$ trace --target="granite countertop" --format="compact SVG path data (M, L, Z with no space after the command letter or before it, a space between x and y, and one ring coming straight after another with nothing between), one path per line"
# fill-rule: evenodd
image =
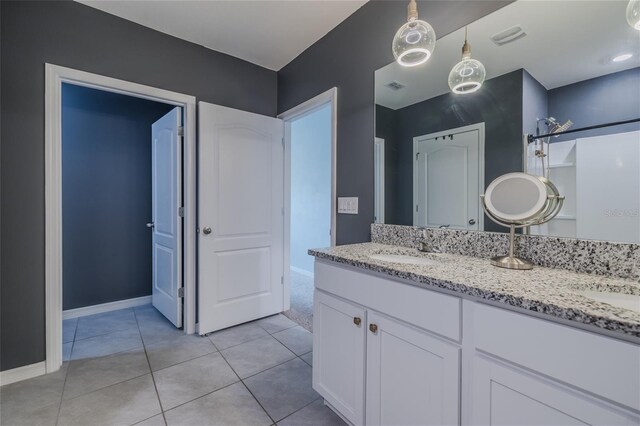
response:
M576 291L591 290L640 295L640 283L633 280L619 279L535 266L529 271L508 270L492 266L488 259L484 259L444 253L422 253L410 248L374 243L363 243L323 249L309 249L309 254L318 258L385 274L403 279L414 285L430 289L444 289L472 297L506 304L518 308L601 328L610 331L640 338L640 313L589 299ZM416 256L434 260L434 264L406 264L376 260L369 257L376 254L391 254Z

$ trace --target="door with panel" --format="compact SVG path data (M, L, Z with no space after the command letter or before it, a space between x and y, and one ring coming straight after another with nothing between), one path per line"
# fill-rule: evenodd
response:
M182 108L176 107L152 125L152 221L146 226L152 229L152 305L177 327L182 327L182 299L180 294L182 275L182 219L180 211L182 204L182 137L180 133L182 122Z
M283 228L284 172L283 121L278 119L206 103L199 102L199 220L198 290L199 333L203 334L280 312L284 308L283 273Z
M414 178L414 225L432 227L449 227L455 229L479 230L483 221L479 198L483 175L479 161L483 161L481 150L481 126L480 130L476 129L455 133L454 129L450 135L442 136L428 136L416 138L414 144L415 155Z
M473 365L473 388L471 405L472 409L472 424L511 426L528 425L548 426L593 425L640 425L640 417L616 408L604 402L531 373L510 367L498 361L491 360L481 355L476 355Z
M375 312L369 311L368 318L366 381L366 425L459 425L460 401L460 348L410 326L391 319Z
M366 323L366 313L363 308L315 290L314 295L313 371L313 387L323 398L352 423L356 425L364 424L365 327Z

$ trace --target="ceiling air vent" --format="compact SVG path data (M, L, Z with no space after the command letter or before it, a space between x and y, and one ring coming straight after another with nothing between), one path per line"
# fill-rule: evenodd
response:
M526 36L526 32L518 25L517 25L490 36L490 38L496 45L501 46L513 42Z
M392 81L386 84L385 85L385 86L391 89L396 91L401 89L405 87L406 86L402 84L397 81Z

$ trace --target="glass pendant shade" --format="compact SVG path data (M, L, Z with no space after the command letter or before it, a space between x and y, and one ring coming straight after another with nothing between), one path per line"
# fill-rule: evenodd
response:
M626 17L628 22L631 27L635 29L640 31L640 0L631 0L627 6L626 13Z
M486 77L486 71L484 65L479 61L471 58L471 52L470 47L466 40L466 29L465 32L465 42L462 51L462 60L452 68L449 75L448 82L450 89L455 93L460 94L471 93L480 89Z
M425 63L431 56L435 47L436 39L435 32L430 24L424 21L418 19L415 0L411 0L408 9L408 22L401 27L396 33L392 43L392 49L395 59L400 65L408 67L415 66Z

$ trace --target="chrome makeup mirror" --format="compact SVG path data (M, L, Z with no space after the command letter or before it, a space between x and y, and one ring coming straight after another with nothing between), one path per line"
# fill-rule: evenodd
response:
M481 197L483 209L489 218L496 223L510 228L509 255L491 258L491 265L511 269L525 270L532 269L533 265L530 261L523 259L514 256L514 247L515 229L529 226L542 224L552 219L558 214L562 207L564 199L551 181L543 177L518 172L502 175L491 182Z

